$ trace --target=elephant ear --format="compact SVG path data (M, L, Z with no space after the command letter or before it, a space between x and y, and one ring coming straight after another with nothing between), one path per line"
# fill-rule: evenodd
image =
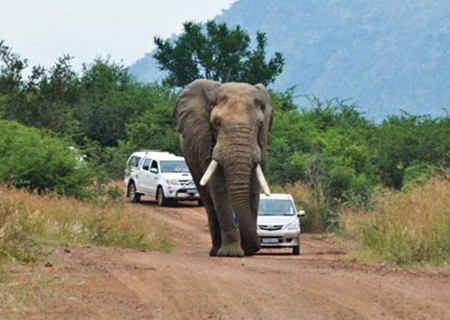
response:
M221 84L217 82L209 80L197 80L186 86L177 100L174 112L176 119L177 127L182 139L182 150L187 162L195 166L195 164L200 164L201 168L194 168L201 174L209 164L212 150L213 138L210 122L210 113L214 105L215 95L215 91ZM195 156L196 160L193 159Z
M271 129L273 118L273 109L271 105L271 100L266 88L263 84L258 84L254 86L258 89L257 94L257 98L260 103L261 104L265 119L263 128L260 130L258 139L260 147L262 154L262 165L264 169L265 163L267 146L268 142L268 136Z

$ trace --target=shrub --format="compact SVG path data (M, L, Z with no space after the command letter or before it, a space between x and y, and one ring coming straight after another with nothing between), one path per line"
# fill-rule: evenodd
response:
M74 143L70 141L55 137L43 131L33 128L26 127L15 122L5 121L0 121L0 182L8 183L12 185L42 192L47 191L53 191L57 193L82 197L86 195L86 187L92 180L93 173L88 163L82 159L75 149L70 146Z

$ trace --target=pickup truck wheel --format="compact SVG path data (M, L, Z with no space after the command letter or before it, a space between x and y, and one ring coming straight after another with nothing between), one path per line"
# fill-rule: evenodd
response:
M157 197L158 205L162 207L163 206L167 206L168 204L168 199L164 196L164 192L162 187L159 187L157 193Z
M134 182L131 182L128 186L128 197L132 203L138 203L140 200L141 196L142 195L138 193Z

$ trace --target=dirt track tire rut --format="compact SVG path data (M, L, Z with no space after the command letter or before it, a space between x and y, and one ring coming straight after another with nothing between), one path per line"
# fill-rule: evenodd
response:
M63 314L65 319L173 319L347 319L450 319L450 279L447 275L389 269L384 267L356 263L347 258L345 252L331 243L311 236L302 236L302 255L293 257L291 250L281 251L265 251L255 256L241 259L208 257L210 242L204 208L197 207L195 203L170 207L158 207L156 202L144 201L139 204L127 204L146 212L148 218L163 221L176 243L175 253L168 254L109 248L72 248L71 256L58 253L53 257L60 272L78 280L63 289L64 293L55 300L45 303L40 310L28 314L28 319L59 319Z

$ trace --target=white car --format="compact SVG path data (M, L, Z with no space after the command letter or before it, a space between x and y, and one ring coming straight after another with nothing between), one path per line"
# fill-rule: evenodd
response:
M257 231L260 238L261 247L266 248L292 248L293 254L298 256L300 253L300 217L306 216L304 211L297 211L292 196L288 194L271 194L270 196L260 195L259 207L257 221Z
M127 188L127 197L133 202L139 202L142 195L147 195L154 196L161 207L172 201L193 200L197 200L201 206L201 199L184 158L175 155L168 152L154 151L145 151L134 152L128 159L125 173L124 182Z

